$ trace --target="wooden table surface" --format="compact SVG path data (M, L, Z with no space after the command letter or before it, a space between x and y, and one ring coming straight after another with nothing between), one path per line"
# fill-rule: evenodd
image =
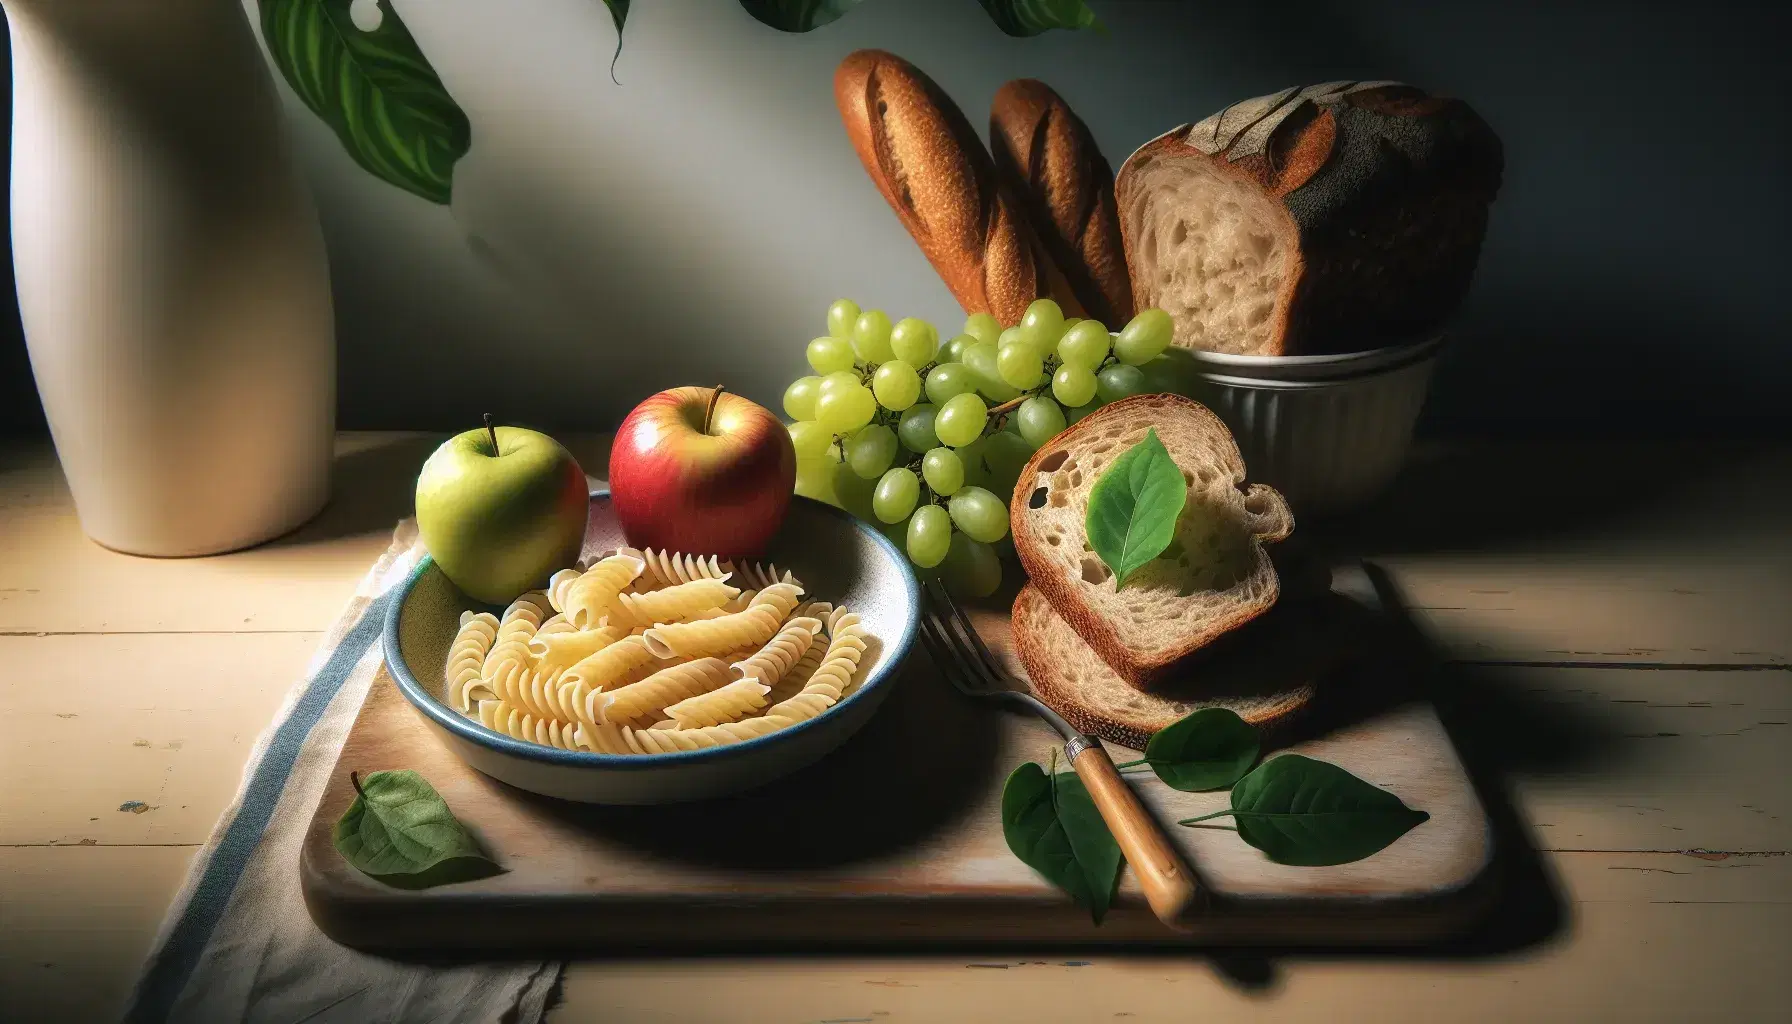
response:
M1503 789L1536 856L1529 885L1475 941L1418 955L1127 956L706 959L585 962L570 967L553 1021L652 1022L1158 1021L1611 1020L1780 1020L1792 998L1792 546L1792 445L1752 444L1511 444L1425 448L1385 502L1351 522L1304 527L1332 550L1372 556L1391 573L1417 626L1444 659L1437 694L1466 757ZM0 450L0 679L8 710L0 724L0 1004L8 1020L111 1020L194 853L234 791L246 754L408 505L415 470L437 439L408 433L343 435L335 503L300 533L253 551L207 559L156 561L114 554L84 540L48 443L15 441ZM603 467L603 438L573 444L586 467Z

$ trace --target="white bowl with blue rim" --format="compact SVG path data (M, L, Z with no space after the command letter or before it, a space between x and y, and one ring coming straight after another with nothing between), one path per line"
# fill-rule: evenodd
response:
M917 580L903 553L884 535L838 508L795 496L766 558L801 579L808 599L829 601L858 613L871 639L858 669L859 687L827 712L773 733L734 744L666 754L618 755L562 750L504 736L457 712L445 699L444 663L464 609L500 611L467 598L428 557L399 587L386 618L382 644L389 673L424 723L474 769L523 790L574 801L605 804L661 804L722 796L759 786L816 762L858 732L885 699L914 640L922 601ZM584 549L588 559L625 543L606 490L593 492Z

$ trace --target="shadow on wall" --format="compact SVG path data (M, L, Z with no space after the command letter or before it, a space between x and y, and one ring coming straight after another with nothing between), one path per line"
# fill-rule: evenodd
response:
M809 36L780 35L716 0L664 0L632 11L614 86L607 65L614 37L603 6L434 4L411 11L411 29L474 124L474 150L459 167L453 208L432 207L370 178L348 160L327 130L285 94L330 239L337 298L343 426L456 428L487 411L553 428L609 427L644 392L670 384L722 381L762 402L775 402L827 302L838 295L955 325L959 312L863 174L840 132L828 84L834 63L857 46L882 46L910 58L940 81L978 124L1002 81L1028 75L1049 80L1089 122L1112 163L1172 125L1289 84L1344 78L1400 78L1470 100L1506 140L1508 169L1473 292L1440 368L1425 426L1431 434L1684 434L1782 432L1790 426L1782 396L1792 385L1792 312L1775 301L1781 237L1792 224L1792 127L1773 107L1778 42L1792 23L1786 6L1719 0L1695 9L1627 8L1619 24L1608 3L1509 6L1490 0L1424 6L1380 0L1217 5L1091 0L1110 32L1005 38L970 0L874 0ZM12 307L0 311L0 431L40 425ZM1688 125L1722 157L1675 156L1671 127Z

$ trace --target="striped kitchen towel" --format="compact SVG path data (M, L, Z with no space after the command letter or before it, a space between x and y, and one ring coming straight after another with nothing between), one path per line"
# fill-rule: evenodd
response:
M318 932L304 905L297 873L301 843L335 762L381 664L379 635L396 584L413 571L424 553L413 523L408 519L397 527L392 544L362 580L352 601L330 629L317 655L253 750L235 800L220 818L173 902L125 1013L130 1024L153 1022L356 1022L509 1022L536 1024L563 965L556 962L512 962L435 967L396 962L347 949Z

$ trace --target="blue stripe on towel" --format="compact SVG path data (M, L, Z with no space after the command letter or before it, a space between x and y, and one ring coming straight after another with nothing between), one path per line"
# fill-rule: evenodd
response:
M297 757L304 742L356 666L380 636L393 590L373 600L312 680L290 714L277 729L243 793L240 807L217 845L188 905L140 982L125 1017L126 1024L150 1024L165 1021L198 962L239 881L288 782Z

